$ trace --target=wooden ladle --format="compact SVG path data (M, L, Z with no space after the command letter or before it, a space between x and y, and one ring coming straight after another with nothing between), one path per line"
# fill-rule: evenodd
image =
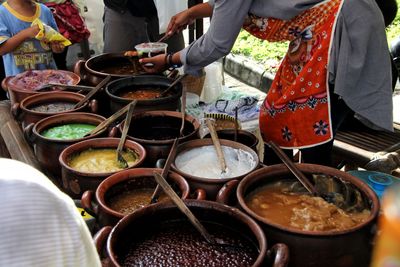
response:
M213 144L216 150L217 155L221 168L221 173L225 173L226 171L226 163L222 149L219 139L212 121L210 119L206 119L206 123L208 128L209 128Z
M173 81L169 86L169 87L160 93L160 97L164 97L174 86L184 78L188 75L186 74L184 74L182 75Z
M296 166L282 150L281 148L272 141L269 141L267 144L275 153L292 173L306 189L308 192L315 196L317 195L317 192L312 184L307 178Z
M210 234L202 224L189 209L184 202L176 193L168 183L162 175L157 172L153 172L154 178L164 191L172 200L186 217L188 218L190 222L199 232L203 237L209 244L214 245L232 247L240 247L240 245L234 244L229 243L220 238L216 238Z
M130 103L126 117L124 124L124 128L123 128L119 144L118 145L116 153L117 155L117 161L120 165L121 167L126 168L128 167L128 165L127 161L123 158L122 153L122 152L125 142L130 124L133 112L135 106L137 101L136 102L135 100Z

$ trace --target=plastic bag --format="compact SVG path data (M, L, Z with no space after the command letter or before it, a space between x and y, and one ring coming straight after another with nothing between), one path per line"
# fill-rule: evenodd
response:
M168 25L170 21L171 17L182 11L187 9L188 8L187 1L183 0L154 0L154 3L156 7L158 15L159 23L159 34L161 34L165 33Z
M44 23L39 19L37 18L32 22L31 26L38 25L39 29L40 29L39 33L35 36L35 38L41 41L50 42L59 42L65 46L71 45L72 43L62 35L54 29L48 25Z

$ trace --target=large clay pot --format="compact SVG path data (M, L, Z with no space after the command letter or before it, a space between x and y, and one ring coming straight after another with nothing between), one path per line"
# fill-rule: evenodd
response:
M19 103L24 99L29 96L41 93L34 90L29 90L25 88L18 84L18 75L15 76L9 76L2 80L1 84L3 89L7 91L11 102L11 106L15 103ZM59 70L43 70L43 75L49 75L46 73L50 72L59 74L65 76L67 76L72 80L71 85L75 85L79 83L80 81L80 77L74 73L69 71ZM58 89L55 88L55 90L62 90L60 89L62 88Z
M254 166L247 172L242 175L226 178L209 178L194 176L184 172L177 167L176 162L176 158L179 154L192 149L199 148L205 146L212 146L213 144L212 139L198 139L194 140L191 140L181 144L177 148L176 156L172 166L175 171L183 176L190 184L191 188L195 189L200 188L206 191L208 200L215 200L218 192L223 185L229 181L234 180L239 180L259 167L259 160L258 156L254 150L240 143L224 139L220 139L220 145L230 147L236 149L240 149L244 151L249 153L255 161ZM198 166L193 166L194 169Z
M15 103L12 107L12 112L15 118L21 122L23 128L32 123L35 123L40 120L44 118L59 114L62 114L74 112L80 112L89 111L93 113L97 113L98 107L97 100L93 99L89 102L87 102L80 106L80 107L58 112L38 112L31 109L37 106L47 104L54 104L61 103L76 104L84 98L85 96L81 94L69 92L49 92L47 93L35 94L30 96L26 98L20 103Z
M73 198L81 198L82 194L88 190L96 190L97 186L106 178L111 175L119 171L112 172L94 173L81 172L70 167L68 163L71 157L81 152L91 149L116 149L120 140L119 138L96 138L82 141L69 146L62 151L59 157L59 161L61 165L62 177L62 189ZM139 167L143 162L146 156L146 151L140 144L127 139L124 145L124 149L129 149L136 152L139 157L135 164L129 168Z
M112 67L119 68L133 65L129 58L124 56L123 53L106 53L98 55L92 57L86 61L82 60L77 61L74 66L74 73L80 76L83 81L88 84L95 86L108 75L112 75L111 76L113 80L120 78L127 77L144 73L141 69L141 71L137 73L117 74L110 73L104 69Z
M152 168L135 168L116 173L110 176L100 183L95 192L93 191L86 191L82 196L82 200L81 202L86 211L96 216L100 226L115 225L118 221L124 217L124 214L115 210L110 207L110 199L124 192L140 189L151 189L153 192L157 184L152 174L156 171L160 173L162 169ZM169 172L168 179L172 187L176 189L177 193L184 199L188 198L190 193L190 187L186 180L180 175L174 172Z
M107 253L109 257L110 266L122 266L121 262L134 240L146 239L154 233L166 228L175 223L180 223L187 225L187 219L177 207L172 202L165 202L150 205L135 212L121 219L117 225L112 229L110 226L102 229L95 237L95 242L98 249L102 248L107 240ZM251 218L238 210L218 203L209 201L185 200L185 203L200 221L210 226L214 225L224 229L229 229L251 240L258 249L258 256L251 266L270 266L267 262L268 254L274 258L274 266L286 266L288 258L288 251L286 245L280 244L274 247L268 253L266 238L261 229ZM169 257L182 257L179 251L173 251L174 256ZM157 257L164 257L168 261L167 254L162 253ZM208 258L204 266L210 266L206 264L211 258ZM196 256L201 257L201 251ZM194 264L191 266L200 266ZM155 246L153 250L157 249Z
M309 164L297 164L297 166L305 175L316 174L325 174L335 176L356 186L369 200L370 207L371 211L370 215L366 221L349 229L342 231L327 232L319 231L305 231L287 227L278 224L266 218L261 217L250 209L245 201L246 197L259 187L283 179L295 179L288 169L282 164L265 167L253 172L240 181L239 185L236 192L240 207L247 213L259 222L265 233L272 242L282 242L288 245L291 253L289 266L304 267L349 267L368 266L370 262L373 235L375 230L377 217L379 210L379 203L376 194L362 181L346 173L339 170L324 166Z
M138 76L122 78L109 83L106 88L106 92L109 98L110 109L113 113L119 110L131 102L132 100L119 96L124 92L129 92L137 90L151 90L158 89L161 91L167 89L173 81L173 79L161 76L151 75L141 75L143 76ZM161 110L168 110L175 111L178 109L182 92L182 85L179 81L170 91L166 96L152 99L146 99L138 100L135 109L136 113L144 111Z
M128 138L137 142L144 146L147 152L145 166L154 167L157 161L158 160L167 158L175 138L178 138L180 143L197 138L198 132L200 125L197 119L189 115L186 115L184 129L182 138L178 135L181 127L182 115L180 112L170 111L147 111L139 113L133 115L128 133ZM123 129L124 124L122 123L119 128Z
M45 118L35 123L30 124L24 128L24 133L27 140L33 145L35 154L39 162L45 170L49 171L56 179L61 179L61 167L58 159L61 152L67 147L75 143L92 138L99 137L105 134L105 129L94 135L77 139L67 140L59 140L47 138L40 134L45 130L60 125L74 123L84 123L91 124L96 126L106 119L105 118L96 114L78 112L74 113L67 113L55 115Z
M244 130L237 130L236 142L243 144L249 147L255 151L256 153L257 151L257 146L259 142L258 138L255 135L248 131ZM233 129L225 129L223 130L218 130L217 133L219 138L221 139L225 139L235 141L235 130ZM210 134L208 134L203 137L205 138L211 138Z

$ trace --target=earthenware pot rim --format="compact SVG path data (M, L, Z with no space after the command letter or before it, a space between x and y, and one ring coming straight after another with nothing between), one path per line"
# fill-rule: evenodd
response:
M42 92L38 92L34 90L27 90L21 89L12 84L11 83L16 76L16 75L14 76L9 76L11 77L7 80L7 84L6 85L8 90L12 90L17 92L26 93L30 93L39 94ZM65 73L71 76L74 80L75 81L71 84L74 85L75 85L79 83L81 79L79 75L78 75L73 72L65 70L58 70L52 69L51 71L62 73ZM48 70L42 70L45 71L50 71Z
M249 186L261 180L266 179L265 175L269 176L274 175L291 174L284 164L279 164L263 167L245 176L239 183L236 193L237 198L240 206L245 212L258 221L263 224L269 225L282 231L305 236L319 236L324 237L344 235L358 230L369 224L377 218L379 211L379 201L376 195L370 187L362 181L347 173L330 167L319 165L302 163L300 164L296 164L301 171L308 173L325 173L321 169L326 171L325 174L331 174L350 182L363 192L371 201L371 212L367 220L348 229L339 231L307 231L283 226L261 216L250 209L245 202L245 197L244 193Z
M132 169L127 169L113 174L108 177L100 183L96 190L95 195L98 203L106 212L111 214L122 219L125 215L112 209L108 205L105 200L105 196L106 192L116 185L121 184L133 179L143 177L152 177L155 171L161 173L162 169L156 168L136 168ZM168 176L175 180L180 178L183 185L187 191L182 193L181 198L188 198L190 191L190 187L187 181L182 176L175 172L170 171Z
M258 256L252 266L262 266L267 253L267 238L262 229L255 220L248 215L236 208L225 205L214 201L202 200L183 200L189 208L194 207L214 210L218 212L223 212L246 224L247 225L258 242L257 246L258 250ZM162 209L178 209L174 203L170 202L160 202L145 207L122 218L113 228L107 240L107 249L111 260L115 266L121 266L115 258L116 253L113 249L112 243L116 242L112 239L115 239L119 232L127 228L131 222L138 218L149 215Z
M225 139L220 139L221 146L228 146L237 149L241 149L249 153L253 156L256 162L254 166L250 170L244 174L232 177L226 178L207 178L196 176L191 175L184 172L180 170L176 167L175 161L179 154L187 150L204 146L213 146L211 138L205 138L203 139L197 139L188 141L178 145L176 155L172 164L172 168L178 173L187 179L207 184L218 184L225 183L231 180L240 179L251 173L259 167L259 158L257 154L254 150L247 146L238 142L233 141ZM186 147L193 143L199 143L201 144L191 147Z
M114 78L122 78L145 74L146 73L141 73L133 75L131 74L112 74L95 70L88 65L91 65L93 61L104 59L113 58L125 58L123 54L124 53L101 53L103 54L96 55L86 60L84 65L86 70L90 73L94 75L101 76L105 76L110 75Z
M106 138L93 138L81 141L73 144L64 149L60 154L59 159L60 165L66 169L77 174L82 176L93 177L107 177L119 171L112 172L94 173L88 173L79 171L70 167L67 163L67 159L71 154L79 152L93 147L98 148L117 148L120 138L114 138L108 137ZM140 165L144 160L146 156L146 152L142 145L134 141L130 140L126 140L125 145L127 147L134 147L136 152L138 153L139 157L138 161L133 165L127 168L130 169ZM113 143L112 145L106 144L102 144L101 141L109 141ZM73 150L80 146L83 146L82 149Z
M149 117L172 117L181 120L181 116L182 116L181 112L174 111L160 110L155 110L151 111L145 111L137 113L132 116L132 125L134 125L135 119L139 119ZM200 126L200 122L194 117L190 115L186 114L185 119L185 124L191 124L194 128L193 132L187 135L177 138L180 140L187 139L196 135ZM172 144L175 138L168 139L164 140L155 140L143 139L132 136L128 133L128 138L137 142L141 143L159 145L165 145ZM124 122L119 125L119 132L123 128Z
M46 126L59 125L61 121L66 117L67 119L72 117L75 119L72 121L79 121L85 118L89 118L95 120L99 120L100 122L106 119L102 116L97 114L81 112L73 112L69 113L63 113L50 116L42 119L35 123L33 127L32 132L38 139L58 143L68 143L75 142L78 140L87 140L100 135L108 129L104 129L94 135L75 139L71 139L65 140L48 138L40 134L41 131L50 127ZM45 129L39 129L43 124L47 127L42 127ZM46 125L49 121L55 121L50 123Z
M142 75L134 76L130 75L130 76L117 79L107 84L105 91L107 95L111 98L116 102L125 103L132 101L132 100L118 96L116 93L120 90L126 87L135 85L144 86L158 86L158 83L164 83L171 84L174 80L170 78L164 76L156 75ZM141 105L150 105L157 104L166 103L172 100L180 97L182 92L182 84L178 83L173 90L172 89L173 94L158 98L150 99L141 99L137 101ZM120 86L121 83L121 88L114 89L114 87ZM112 92L110 91L115 90Z
M73 112L84 109L89 103L84 103L81 107L65 111L59 112L39 112L28 108L30 105L47 103L51 103L50 99L51 100L58 101L63 101L65 96L70 97L68 100L75 100L72 98L76 98L77 102L85 97L84 95L78 93L72 92L58 91L53 92L44 92L39 94L35 94L27 97L21 101L20 106L21 110L29 113L41 115L55 115L67 112Z

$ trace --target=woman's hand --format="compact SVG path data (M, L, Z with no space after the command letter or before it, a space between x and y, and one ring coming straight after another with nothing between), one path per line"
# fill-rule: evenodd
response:
M148 58L141 58L139 61L145 71L149 73L160 73L164 71L168 68L166 58L167 55L165 54L161 54L156 56Z
M55 53L59 53L63 52L64 48L64 45L60 42L56 41L58 42L51 42L50 44L51 50Z

